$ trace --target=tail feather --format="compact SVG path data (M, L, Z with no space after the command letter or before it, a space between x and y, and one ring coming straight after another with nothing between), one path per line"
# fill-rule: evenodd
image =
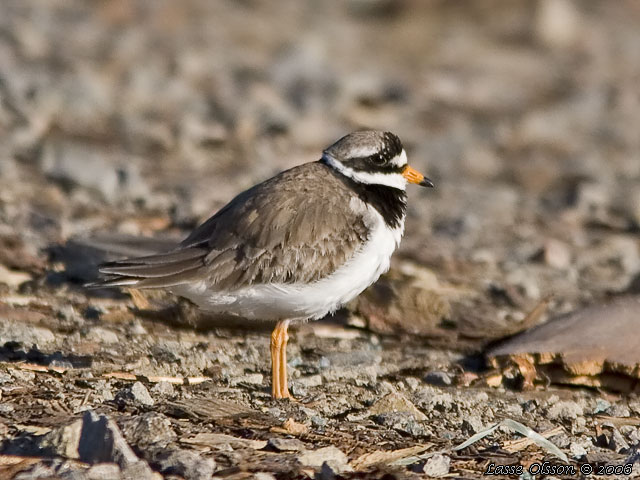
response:
M193 278L194 274L203 266L207 251L201 248L189 248L173 251L162 254L158 254L106 263L99 267L99 272L106 275L103 280L86 285L93 288L100 287L125 286L139 288L149 288L168 287L185 283Z

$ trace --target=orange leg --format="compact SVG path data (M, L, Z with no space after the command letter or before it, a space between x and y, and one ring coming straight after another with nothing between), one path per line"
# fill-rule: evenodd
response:
M272 396L277 399L286 398L291 398L288 388L287 375L287 362L286 349L288 338L288 331L289 320L278 322L271 335L271 349L272 371Z

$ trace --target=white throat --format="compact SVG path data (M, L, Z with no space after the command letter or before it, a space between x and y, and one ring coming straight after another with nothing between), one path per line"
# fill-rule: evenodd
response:
M357 171L345 165L331 156L325 153L322 158L328 165L347 177L357 182L365 184L375 184L388 186L402 190L406 190L407 181L401 173L387 173L377 172L373 173L369 172ZM402 153L395 158L390 162L395 166L399 166L406 165L407 162L405 153L403 149Z

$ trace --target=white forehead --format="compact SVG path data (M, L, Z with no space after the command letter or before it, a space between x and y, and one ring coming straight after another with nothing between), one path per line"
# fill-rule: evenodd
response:
M408 161L406 153L404 149L403 149L399 155L390 160L390 164L397 167L402 167L406 165L407 165Z

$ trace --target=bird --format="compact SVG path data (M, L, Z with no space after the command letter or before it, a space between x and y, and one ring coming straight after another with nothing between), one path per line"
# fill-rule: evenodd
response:
M348 133L324 150L319 160L301 164L280 173L242 192L196 228L177 246L167 252L108 262L99 267L101 278L96 285L102 287L124 287L136 289L163 289L189 300L204 312L234 315L253 321L275 322L270 341L272 376L272 396L277 399L292 398L288 388L286 351L289 324L319 319L335 311L360 294L389 269L391 257L402 239L407 208L407 183L433 188L433 182L408 164L407 155L400 138L391 132L365 130Z

